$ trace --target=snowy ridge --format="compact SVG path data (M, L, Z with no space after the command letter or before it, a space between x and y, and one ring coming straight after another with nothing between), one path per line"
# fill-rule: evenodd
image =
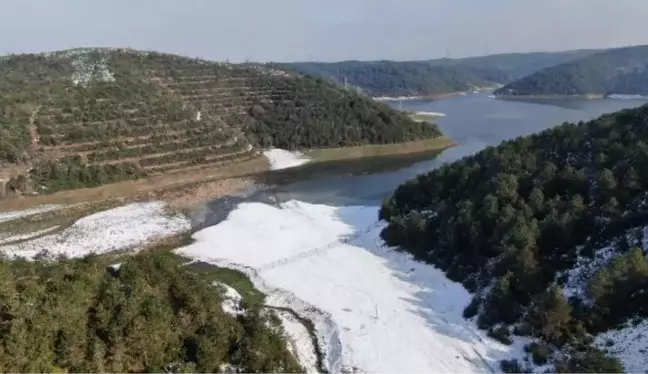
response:
M471 322L463 318L463 310L470 301L470 295L460 284L449 281L441 270L415 261L409 256L384 247L379 237L383 224L376 221L378 206L334 207L291 200L280 208L260 203L242 203L220 224L202 230L194 234L195 243L176 251L183 256L243 271L251 278L255 286L268 295L267 304L288 308L313 321L321 350L325 355L325 367L332 372L499 372L499 360L524 357L524 339L517 339L512 346L506 346L488 337Z
M190 223L185 217L179 214L169 215L164 202L143 202L135 203L93 214L80 219L70 227L54 234L43 236L34 240L11 245L0 246L0 252L10 256L32 258L41 253L46 253L51 256L63 255L69 257L80 257L93 253L103 253L113 251L130 249L158 238L178 234L190 229Z

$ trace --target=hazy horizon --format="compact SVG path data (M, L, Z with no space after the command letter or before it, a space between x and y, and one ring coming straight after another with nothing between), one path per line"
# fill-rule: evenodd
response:
M280 0L271 3L259 0L238 0L234 2L199 0L153 0L94 2L83 0L4 0L0 8L5 16L0 25L0 33L13 37L0 39L0 53L33 53L81 47L121 47L166 52L221 61L277 61L412 60L423 60L447 57L457 58L508 53L544 52L583 49L598 49L647 44L648 26L648 1L642 0L550 0L521 2L516 0L359 0L352 1Z

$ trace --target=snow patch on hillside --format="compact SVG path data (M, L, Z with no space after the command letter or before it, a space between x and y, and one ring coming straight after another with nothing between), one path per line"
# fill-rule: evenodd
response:
M586 295L587 283L597 271L610 262L617 254L616 250L612 245L597 251L593 258L580 255L575 266L563 273L559 274L558 278L566 276L566 281L563 286L564 294L566 298L576 297L585 302L589 302Z
M317 373L317 357L308 331L304 325L294 316L290 312L277 310L276 313L279 318L286 333L285 337L288 341L288 347L292 354L297 357L301 365L305 368L307 373Z
M270 168L273 170L285 169L302 165L310 161L310 159L300 152L283 150L283 149L274 148L268 150L263 153L270 163Z
M591 302L586 295L587 291L588 283L598 271L610 263L615 258L622 254L618 249L620 242L625 241L630 247L638 246L648 253L648 226L644 227L639 227L628 229L625 234L616 239L611 241L608 245L595 251L593 257L583 255L579 255L575 265L570 269L557 275L556 280L564 279L563 290L566 298L576 297L587 304ZM579 246L576 251L582 251L583 247Z
M98 60L92 60L90 57L94 55L84 54L77 54L75 59L72 63L75 68L75 72L73 73L71 78L75 85L85 85L91 81L110 82L114 82L115 80L114 76L108 67L104 56Z
M11 245L0 246L0 252L10 256L33 258L38 254L43 253L52 256L63 255L69 257L81 257L91 253L102 253L119 250L131 249L157 238L178 234L190 229L190 224L187 218L179 214L169 214L164 202L139 202L93 214L78 220L70 227L60 232L38 238L34 240Z
M223 310L227 313L234 316L238 315L245 314L245 310L241 307L242 296L237 290L226 284L221 282L214 282L214 284L224 289L225 291L223 296L224 298L222 305Z
M194 233L195 243L177 250L179 254L198 260L245 271L260 290L268 295L267 304L291 308L313 321L328 371L336 372L344 370L372 372L488 372L499 371L499 360L525 357L521 338L512 346L506 346L488 337L471 322L462 317L463 310L472 297L460 284L449 281L441 270L414 260L409 256L384 247L378 235L385 224L376 220L379 207L373 206L333 207L290 200L280 208L260 203L242 203L221 223Z
M0 222L4 222L13 220L33 215L61 209L65 205L43 205L28 209L12 211L0 212Z
M612 355L618 358L624 366L625 372L632 373L641 373L646 372L648 365L648 320L644 320L640 323L635 325L631 322L627 323L626 326L616 330L611 330L598 335L595 340L595 344L600 348L606 350Z

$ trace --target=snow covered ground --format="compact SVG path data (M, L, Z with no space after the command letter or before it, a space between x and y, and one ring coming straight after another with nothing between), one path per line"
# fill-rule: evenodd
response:
M422 111L418 111L414 114L426 116L445 117L445 114L440 112Z
M259 289L268 294L267 303L290 308L312 320L317 330L319 344L326 356L325 363L330 371L353 370L368 372L486 372L499 371L499 360L524 356L521 341L512 346L505 346L489 338L472 323L462 317L463 308L470 302L470 294L459 284L449 281L439 269L412 260L409 256L382 246L379 234L383 224L377 222L378 206L335 207L290 201L282 205L283 209L261 203L245 203L240 205L220 224L201 230L194 235L195 243L177 250L181 254L198 260L245 271Z
M55 210L59 209L63 207L63 205L42 205L29 209L14 211L0 212L0 222L3 222L13 220L24 217L37 214Z
M224 283L220 282L215 282L215 285L222 287L225 291L224 295L224 299L222 303L222 307L225 312L229 314L234 316L239 315L245 313L241 306L242 297L240 293L236 290L230 286Z
M648 367L648 320L645 320L637 325L629 323L623 328L616 330L611 330L597 336L595 341L596 345L603 349L606 349L623 363L625 372L632 373L645 373Z
M277 310L276 312L282 323L288 342L288 347L295 357L297 357L301 365L305 368L307 373L317 373L317 357L308 331L304 325L294 316L290 312Z
M127 249L143 244L160 237L169 236L183 232L190 228L190 222L182 215L169 215L166 211L166 205L162 202L144 202L135 203L93 214L78 220L71 227L56 233L18 244L0 246L0 251L10 256L17 256L31 258L45 250L51 255L65 255L69 257L79 257L92 253L103 253L111 251Z
M3 244L16 241L25 240L39 236L55 230L59 228L59 226L53 226L48 228L24 234L14 235L10 235L0 234L0 244Z
M274 148L268 150L264 152L264 156L269 160L270 164L272 170L276 170L294 167L299 166L306 163L311 160L305 156L301 153L296 151L289 151L281 149Z

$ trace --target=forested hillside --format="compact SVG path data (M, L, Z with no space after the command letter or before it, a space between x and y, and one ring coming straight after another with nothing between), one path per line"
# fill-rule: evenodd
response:
M406 62L384 61L369 62L350 61L335 63L296 63L289 66L302 73L315 75L327 78L337 83L343 83L346 77L348 84L358 87L364 92L372 96L414 96L433 95L470 90L474 87L486 86L493 83L482 77L495 75L500 78L497 71L482 72L478 69L467 69L443 65L434 65L427 62Z
M381 209L381 218L390 222L381 235L385 241L443 269L451 279L461 282L475 294L473 302L465 311L465 317L476 317L478 324L503 341L509 340L511 334L530 336L537 340L529 348L537 365L552 362L559 372L612 372L621 370L619 362L605 354L605 349L614 349L612 340L608 348L592 344L592 336L644 320L648 317L648 263L646 259L646 231L648 221L648 105L639 108L606 115L586 123L569 123L537 134L508 141L422 175L399 187ZM519 366L508 362L505 370L520 370Z
M310 62L276 64L284 68L290 68L302 73L323 77L341 85L346 77L348 84L356 87L372 96L432 96L471 90L478 87L507 83L542 69L595 53L594 49L563 52L505 54L457 59L442 59L423 61L347 61L332 63Z
M93 256L82 259L52 261L0 260L0 271L2 303L0 345L0 371L5 372L170 372L177 373L210 372L304 372L286 346L279 321L254 298L245 298L245 313L234 315L226 313L221 306L225 292L213 284L208 273L193 272L182 264L187 261L169 253L157 251L130 256L117 268L105 257Z
M495 92L496 95L509 96L576 96L621 94L638 95L648 95L648 46L636 46L609 50L581 58L571 62L548 68L509 84Z
M253 64L235 65L218 63L159 53L117 49L79 49L34 55L13 55L0 58L0 180L9 179L9 190L40 193L80 187L92 187L106 183L193 168L216 167L259 157L258 147L274 146L286 148L332 147L379 143L392 143L440 136L437 126L413 121L404 114L318 79Z

